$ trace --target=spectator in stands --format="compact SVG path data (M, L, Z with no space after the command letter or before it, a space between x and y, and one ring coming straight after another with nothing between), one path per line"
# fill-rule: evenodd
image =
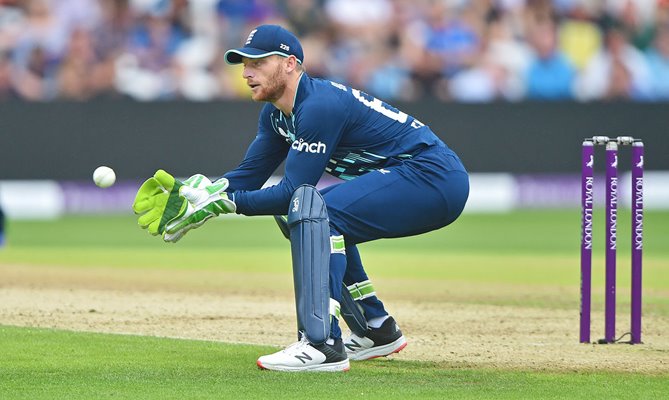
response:
M81 101L88 100L98 95L113 93L114 70L113 66L103 60L98 59L90 32L82 27L72 32L68 46L60 64L58 75L58 91L57 96L62 99Z
M408 101L413 100L417 97L419 93L411 76L411 72L408 63L402 59L392 46L379 46L371 57L375 62L362 87L367 91L384 100L401 100Z
M634 101L667 100L664 44L669 17L669 0L480 0L473 1L413 0L0 0L0 99L17 98L36 102L57 99L81 100L121 94L142 100L173 99L205 100L247 97L244 82L223 67L221 49L238 45L252 26L276 22L298 32L313 56L306 66L311 74L362 88L384 99L412 100L426 97L459 101L501 101L571 99L567 86L570 65L577 77L571 91L578 100L595 101L607 98L623 98ZM554 18L555 30L533 24L547 18ZM616 21L616 29L610 29L602 21ZM528 47L534 47L535 57L530 57Z
M158 100L173 99L177 97L178 80L175 67L174 56L188 34L177 24L172 22L169 2L157 2L139 15L131 32L126 51L121 57L117 65L118 83L117 87L121 92L141 100Z
M517 39L514 30L514 16L507 11L500 10L489 14L486 18L488 22L482 38L481 46L474 64L458 73L447 83L450 99L459 102L473 102L478 103L502 100L511 101L521 100L524 90L522 80L530 60L531 55L527 45L522 41ZM448 99L440 95L441 99Z
M33 101L53 100L57 94L57 77L58 65L68 41L68 33L54 15L47 0L28 0L25 6L26 17L24 26L12 52L12 59L13 69L12 76L15 88L22 98Z
M25 26L25 16L23 11L18 4L18 0L0 0L0 53L7 55L12 52L16 45L16 41L22 32Z
M318 0L279 0L279 9L285 16L290 25L297 36L303 38L321 31L327 26L328 22L325 12L323 8Z
M447 83L450 99L457 102L470 103L480 103L491 102L504 99L504 83L508 76L508 71L500 64L496 62L489 56L484 54L480 58L472 67L462 71L457 74ZM447 100L447 98L442 97L442 99Z
M11 77L11 65L9 57L7 54L0 51L0 102L5 101L16 100L20 98L18 94L14 88Z
M367 80L379 61L378 54L384 52L392 32L393 9L389 0L372 0L365 2L361 2L354 0L327 0L324 5L326 15L331 24L332 32L326 72L326 77L335 81L344 82L356 87L363 88L368 84Z
M424 88L424 92L444 98L443 89L447 81L460 72L471 66L480 58L481 38L477 28L474 24L472 10L465 5L461 8L442 2L433 2L425 18L420 34L420 45L424 50L423 58L414 73L416 78Z
M646 101L650 100L652 95L652 81L646 58L640 51L632 46L627 40L624 32L618 24L614 24L607 29L605 42L606 46L594 56L576 80L575 93L578 99L584 101L591 101L601 99L631 100Z
M559 38L558 42L561 51L575 68L580 71L589 63L591 59L599 50L602 46L602 32L595 22L596 17L592 14L595 12L590 10L586 7L584 2L578 2L569 12L559 25Z
M530 63L526 75L526 98L532 100L568 100L572 98L572 86L576 71L567 58L560 51L557 47L556 27L553 21L549 19L544 19L534 24L530 29L528 40L534 51L534 56Z
M619 21L626 33L628 42L635 47L643 51L649 47L655 34L654 14L657 6L658 0L607 0L606 5L604 19L613 18Z
M52 13L58 24L62 26L62 30L68 34L79 29L84 29L90 32L100 26L101 20L101 8L103 4L109 2L114 3L120 0L48 0Z
M655 100L669 101L669 23L659 27L651 47L647 50L646 54L653 82L653 96Z
M250 27L255 26L262 22L280 18L278 11L274 2L263 0L217 0L217 11L221 30L220 34L221 48L235 47L246 38Z
M98 57L105 60L114 59L118 57L123 51L129 38L133 23L133 14L127 0L105 0L100 2L101 6L100 11L100 23L91 32L94 36L94 44Z

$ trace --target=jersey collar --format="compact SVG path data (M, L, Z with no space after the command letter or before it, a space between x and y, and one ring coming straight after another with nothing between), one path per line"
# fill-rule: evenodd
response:
M306 72L302 72L302 73L299 79L298 84L293 101L293 105L292 109L291 118L294 114L297 106L303 101L306 96L307 92L306 87L307 83L306 82L309 78Z

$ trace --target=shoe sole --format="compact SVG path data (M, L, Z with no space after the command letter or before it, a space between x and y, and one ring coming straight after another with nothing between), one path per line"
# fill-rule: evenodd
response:
M354 353L348 353L348 359L355 361L361 361L368 360L381 357L385 357L395 353L398 353L406 347L407 345L406 339L402 336L395 341L388 344L382 346L374 347L365 350L361 350Z
M350 364L348 359L334 363L310 365L306 366L297 366L297 367L281 365L263 365L258 359L257 365L260 369L290 372L347 372L350 368Z

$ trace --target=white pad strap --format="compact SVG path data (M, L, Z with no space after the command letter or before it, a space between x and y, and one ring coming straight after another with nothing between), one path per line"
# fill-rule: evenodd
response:
M331 254L346 254L345 250L345 246L344 237L341 235L337 236L330 236L330 240Z
M331 316L335 317L336 319L340 319L341 312L340 307L340 303L334 299L330 298L329 308L329 312Z
M347 287L353 299L357 301L365 299L376 295L374 288L370 280L366 280L362 282L358 282L348 286Z

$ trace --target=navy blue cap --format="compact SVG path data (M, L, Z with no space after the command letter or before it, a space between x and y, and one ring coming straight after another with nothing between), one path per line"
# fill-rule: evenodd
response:
M251 31L243 47L229 50L224 55L225 61L229 64L238 64L242 63L242 57L253 58L261 58L273 55L278 55L286 57L291 55L295 56L301 65L303 61L303 51L300 43L296 36L282 27L277 25L261 25Z

